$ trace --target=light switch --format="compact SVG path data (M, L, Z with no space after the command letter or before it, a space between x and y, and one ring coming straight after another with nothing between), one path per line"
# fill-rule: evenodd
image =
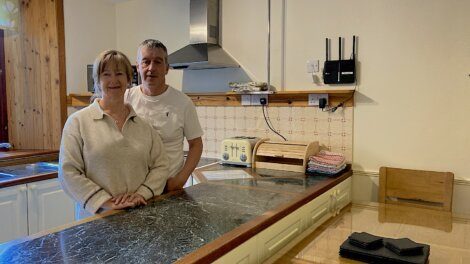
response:
M307 67L307 73L314 73L319 72L319 60L317 59L311 59L309 60L308 60L306 65Z

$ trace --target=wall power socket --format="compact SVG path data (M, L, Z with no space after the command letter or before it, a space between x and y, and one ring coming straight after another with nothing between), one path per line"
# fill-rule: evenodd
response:
M325 98L326 100L326 105L328 105L328 94L309 94L308 99L308 105L311 106L319 106L319 101L321 98Z
M260 106L261 104L260 100L261 98L265 98L266 102L265 106L266 105L268 105L268 95L266 94L252 94L251 97L251 105L254 106Z
M243 94L245 95L241 95L241 105L244 106L261 106L261 98L264 98L266 103L264 104L267 105L268 105L268 95L266 94Z

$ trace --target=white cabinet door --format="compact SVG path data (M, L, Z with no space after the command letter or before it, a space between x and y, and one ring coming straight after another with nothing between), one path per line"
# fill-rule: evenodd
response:
M1 243L24 236L28 236L28 227L27 223L28 219L27 214L27 189L25 184L16 186L4 188L0 189L0 243Z
M64 193L57 179L48 180L27 184L28 188L28 217L29 235L34 234L41 231L69 223L74 221L74 201Z
M350 203L351 201L351 177L338 184L335 188L335 214L338 214L340 210Z

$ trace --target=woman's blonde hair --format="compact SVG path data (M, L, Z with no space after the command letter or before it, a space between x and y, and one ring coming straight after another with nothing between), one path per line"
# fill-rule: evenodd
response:
M96 98L102 98L102 90L100 84L100 76L102 72L103 72L107 65L111 64L115 65L117 69L123 69L126 74L127 78L128 85L130 85L132 81L133 72L131 64L127 56L121 52L116 50L107 50L98 55L94 62L93 67L94 92L94 93L91 99L92 102Z

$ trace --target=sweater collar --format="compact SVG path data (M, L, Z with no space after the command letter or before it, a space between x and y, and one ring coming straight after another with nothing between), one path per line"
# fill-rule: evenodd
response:
M105 114L104 110L100 107L99 102L100 98L96 98L90 106L91 110L92 118L96 120L99 119L103 119L105 115ZM133 108L130 104L126 104L126 105L129 109L130 110L127 119L132 119L130 120L134 121L134 119L137 115Z

